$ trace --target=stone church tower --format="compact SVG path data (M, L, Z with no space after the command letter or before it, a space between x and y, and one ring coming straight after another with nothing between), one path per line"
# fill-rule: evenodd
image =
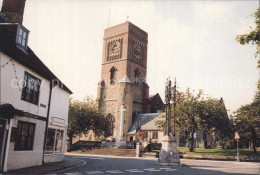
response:
M120 123L123 122L123 136L126 137L126 134L132 124L133 119L136 113L144 113L149 112L149 107L147 104L149 93L149 87L146 83L147 65L147 54L148 34L144 31L128 21L127 22L108 28L104 31L102 69L101 76L101 80L98 85L97 101L101 110L107 114L113 125L110 129L109 135L118 139L120 136ZM122 104L126 110L124 112L124 122L120 121L121 112L119 110Z

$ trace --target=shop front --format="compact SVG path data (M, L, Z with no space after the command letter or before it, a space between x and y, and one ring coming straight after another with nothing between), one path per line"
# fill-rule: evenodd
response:
M45 151L44 162L54 162L63 160L64 156L65 144L66 138L66 134L67 128L65 122L65 120L60 118L55 117L51 117L51 119L48 126L48 130L47 133Z

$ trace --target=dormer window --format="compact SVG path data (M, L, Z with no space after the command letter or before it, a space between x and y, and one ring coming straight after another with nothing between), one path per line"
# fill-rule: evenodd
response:
M25 29L25 28L20 25L18 25L17 36L17 40L16 38L17 45L26 50L27 49L28 35L29 31Z

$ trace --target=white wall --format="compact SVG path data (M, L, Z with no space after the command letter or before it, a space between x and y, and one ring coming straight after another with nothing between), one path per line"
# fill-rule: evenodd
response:
M50 118L53 117L54 117L65 120L65 126L67 126L68 122L68 118L69 102L69 98L70 94L64 90L57 86L54 89L53 87L51 100L50 115L49 113Z
M24 66L17 62L12 60L15 66L15 70L11 62L7 65L1 69L0 85L1 87L1 97L0 102L1 104L6 103L12 104L15 108L36 115L47 118L47 114L49 98L50 86L50 82L46 79ZM39 165L42 163L43 153L43 149L44 137L46 122L41 120L34 119L26 117L14 117L14 126L12 127L17 127L18 120L27 121L27 122L36 123L34 140L33 149L32 151L14 151L14 146L15 142L10 142L9 153L7 164L8 170L21 168L30 166ZM52 94L50 112L49 118L54 117L64 121L64 126L57 127L63 130L65 135L68 121L69 93L58 86L52 90ZM24 75L25 71L40 79L41 83L39 98L39 103L37 105L21 100L22 90L21 92L22 87L17 86L17 80L22 83L24 79ZM45 158L47 162L58 161L62 160L64 156L62 151L62 153L58 154L47 155ZM2 65L9 61L11 58L1 52L0 53L1 65ZM53 124L49 123L49 127L57 128ZM64 135L64 139L63 146L64 148L65 140L66 136ZM45 107L41 107L40 104L47 106Z
M11 62L3 68L1 68L1 97L0 102L3 103L8 103L12 104L15 108L20 110L44 117L47 117L47 111L49 95L50 86L50 82L41 76L34 72L17 62L13 60L13 61L17 75L18 81L20 81L22 86L22 82L24 78L24 75L25 71L33 75L41 80L41 85L39 99L39 104L37 105L21 100L21 96L22 92L19 90L15 76L15 74L13 66ZM0 51L1 65L2 65L9 61L11 57L9 57L1 52ZM47 106L45 108L40 106L40 104L43 104Z
M43 152L44 133L46 124L46 122L40 120L28 118L26 117L14 117L14 120L18 120L16 119L19 118L19 120L36 124L35 131L34 139L33 150L23 151L14 151L15 142L10 142L8 161L7 166L8 170L16 169L33 166L42 164Z
M44 157L44 162L48 163L49 162L54 162L63 160L66 141L66 137L68 122L69 99L69 93L62 89L58 86L56 86L52 91L51 105L50 109L49 122L48 128L63 130L64 131L62 147L62 151L61 153L57 153L45 154ZM53 117L62 122L60 123L58 122L54 122L53 124L52 119Z

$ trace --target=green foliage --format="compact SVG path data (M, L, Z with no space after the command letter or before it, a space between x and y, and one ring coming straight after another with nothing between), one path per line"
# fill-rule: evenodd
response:
M242 143L243 141L246 146L249 141L253 144L254 153L255 151L256 153L256 145L260 145L260 138L260 88L260 79L258 82L257 91L254 98L253 102L249 104L240 107L235 113L234 119L235 117L236 130L240 133L241 139ZM260 56L260 8L258 8L256 12L254 14L256 26L255 29L251 29L249 33L237 36L236 39L239 43L243 45L246 44L252 44L257 46L255 56ZM260 70L260 58L258 61L258 67Z
M206 133L214 135L218 135L221 139L225 141L225 143L232 142L233 138L234 130L232 120L229 119L222 97L220 100L213 99L208 97L206 99L203 95L203 91L201 89L195 96L192 91L188 88L185 93L181 92L177 92L177 101L175 114L176 114L175 122L177 126L176 128L181 137L190 142L190 151L193 151L193 139L194 141L193 135L198 129ZM160 120L156 123L159 128L164 127L165 121ZM171 116L173 117L174 110L172 105L172 112Z
M190 151L193 151L193 139L194 141L193 135L196 130L200 130L213 135L216 134L221 138L227 141L232 137L231 134L233 134L232 128L232 124L228 117L223 100L216 100L208 97L206 98L203 97L203 91L201 90L195 95L191 92L189 88L188 88L185 93L178 93L178 102L176 106L176 123L178 126L180 133L183 133L182 137L184 136L187 140L191 141Z
M236 38L236 39L239 43L243 45L248 44L252 44L257 46L255 56L260 56L260 8L258 8L256 12L253 14L255 17L255 21L256 25L255 29L253 29L250 27L250 32L242 35L238 35ZM260 70L260 58L258 61L258 67Z
M260 146L260 87L260 79L258 82L258 89L252 103L242 106L235 112L235 114L234 119L235 117L236 130L240 133L241 139L241 140L246 146L249 141L254 145L252 146L255 152L256 152L256 146Z
M107 118L104 114L99 111L94 102L95 101L84 100L83 102L77 101L72 101L72 99L70 99L69 109L68 128L67 134L71 141L74 136L81 134L87 130L93 130L96 136L100 136L104 135L104 133L109 126L109 122Z

